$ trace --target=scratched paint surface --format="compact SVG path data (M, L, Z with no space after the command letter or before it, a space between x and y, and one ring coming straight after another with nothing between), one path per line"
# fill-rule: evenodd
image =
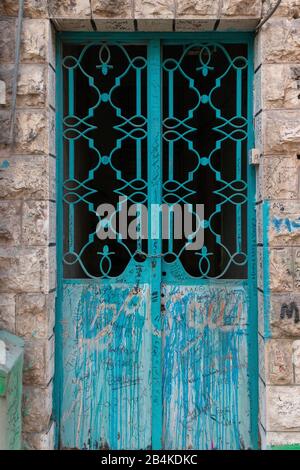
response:
M151 445L151 337L149 303L149 287L145 285L135 286L113 284L99 285L88 283L80 283L75 286L71 284L64 286L62 313L63 339L63 390L61 400L61 448L95 449L99 448L124 449L128 448L135 449L146 448Z
M162 291L164 302L163 339L163 366L164 428L164 449L237 449L250 447L250 412L247 366L248 361L247 346L247 316L248 306L247 291L242 282L227 281L224 285L180 286L164 285Z

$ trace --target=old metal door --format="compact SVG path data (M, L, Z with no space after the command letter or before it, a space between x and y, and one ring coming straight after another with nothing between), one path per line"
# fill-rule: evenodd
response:
M57 124L58 146L58 287L56 337L56 412L59 446L63 448L160 449L229 449L252 448L256 446L256 350L254 218L253 200L254 196L252 171L247 162L247 154L252 142L250 89L252 77L251 36L242 35L118 34L64 34L59 35L58 47ZM136 239L126 239L117 218L125 205L132 206L146 205L148 209L161 203L188 205L197 227L201 226L205 241L197 251L189 248L193 241L190 237L175 238L171 222L167 239L163 239L161 216L147 219L147 237L142 236L142 215L137 211ZM104 202L113 205L114 211L104 218L98 209ZM200 220L193 208L197 203L204 204L204 217ZM98 236L99 228L114 235L103 240Z

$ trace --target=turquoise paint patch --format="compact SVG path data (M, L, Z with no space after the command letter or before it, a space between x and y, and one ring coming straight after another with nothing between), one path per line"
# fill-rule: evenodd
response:
M262 210L263 218L263 287L264 309L264 335L266 339L271 337L270 326L270 319L269 321L270 313L270 273L269 250L269 242L268 238L269 224L269 219L270 205L269 201L264 201Z

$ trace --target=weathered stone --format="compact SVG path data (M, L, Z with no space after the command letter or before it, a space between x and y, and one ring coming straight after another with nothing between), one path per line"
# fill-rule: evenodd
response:
M292 342L288 340L271 339L266 341L265 346L266 373L265 378L265 383L278 385L289 384L293 384L293 373L292 354L293 354L292 347Z
M15 151L19 154L35 154L48 153L47 124L47 116L42 112L21 111L17 113L16 120L16 128Z
M287 430L296 431L300 431L300 386L267 386L267 390L266 399L268 404L267 411L267 418L266 429L272 431L282 431Z
M29 385L47 385L54 375L54 335L49 339L31 339L29 340L25 339L24 357L23 376L23 383Z
M131 0L91 0L92 16L94 18L133 18L133 11L132 4Z
M264 338L260 335L258 335L258 347L259 355L258 353L259 365L259 375L265 384L266 383L266 379L265 354L265 343Z
M148 19L138 19L137 22L137 29L140 31L171 31L173 30L173 23L172 19L152 19L146 18Z
M263 207L262 203L260 203L255 206L256 214L256 234L257 240L256 238L257 243L262 244L263 242Z
M117 19L101 18L94 18L94 22L98 31L109 31L107 32L114 31L122 32L127 31L133 31L135 30L134 23L133 19L121 19L115 18Z
M261 187L260 192L263 199L296 199L298 196L298 177L297 177L300 165L300 161L293 155L289 157L285 156L281 157L269 156L262 159L261 168L262 166L262 174L259 183Z
M265 155L281 154L283 155L286 153L291 154L299 152L300 138L300 115L298 111L294 110L273 110L271 111L264 111L262 114L263 123L262 148Z
M52 21L55 26L56 30L61 31L74 31L78 32L83 31L93 31L93 27L91 22L90 19L62 18L53 18Z
M264 274L264 266L263 247L259 246L257 249L257 274L258 272L257 280L257 284L259 289L263 290L264 288L264 278L263 280Z
M274 16L287 17L291 18L295 17L296 18L300 12L300 0L281 0L281 2L279 6L273 14ZM263 17L265 17L274 5L274 0L263 0L262 3L262 13Z
M0 80L0 105L5 105L7 100L6 93L6 82L4 80Z
M1 294L0 297L0 330L3 329L15 334L15 295L11 294Z
M27 246L42 245L46 245L55 241L55 208L54 204L48 201L34 201L30 200L23 203L22 220L22 243Z
M49 7L49 14L51 18L72 18L81 19L86 17L91 18L91 9L90 0L51 0Z
M17 105L21 107L32 106L36 107L43 106L46 100L46 81L45 66L37 64L31 65L27 64L23 64L20 68L20 76L19 76L17 93L18 93L17 101Z
M293 249L294 267L293 273L294 279L294 289L298 291L300 290L300 249L299 247Z
M203 19L199 20L195 19L176 19L175 22L175 30L178 31L212 31L214 28L216 21L213 19Z
M264 64L261 68L262 79L261 88L263 90L261 107L264 109L281 108L299 108L300 102L299 98L300 94L300 65L274 64Z
M253 16L257 18L261 18L261 0L223 0L222 5L222 10L221 8L222 15L227 16Z
M296 384L300 384L300 340L296 340L298 341L294 341L292 345L293 349L293 362L294 372L295 382Z
M262 292L258 291L257 293L258 297L258 331L263 338L265 335L265 317L264 310L265 312L264 305L264 295Z
M285 201L270 201L269 227L268 238L270 246L272 246L300 245L300 201L298 200L292 201L287 200Z
M48 261L47 250L43 249L5 248L0 247L0 292L5 292L9 293L14 292L48 292L48 285L49 281L48 276Z
M47 68L47 83L48 87L47 98L48 105L52 107L54 110L56 107L56 75L52 67L49 65Z
M12 246L16 246L20 244L21 236L21 201L0 201L0 245Z
M176 14L176 18L183 18L181 17L192 18L199 17L199 20L203 16L208 16L217 18L219 10L219 0L178 0L177 3Z
M263 63L300 63L300 19L295 20L291 20L279 18L274 18L266 22L262 29L261 33L258 35L257 42L258 48L260 49L259 54Z
M39 387L25 386L23 396L23 432L44 432L48 430L52 411L52 396L53 386L51 381L48 386L44 388Z
M273 338L294 337L300 337L300 323L299 319L300 311L300 294L290 293L277 295L272 294L270 301L270 318L269 318L271 334Z
M16 19L0 19L0 63L4 63L8 62L13 63L15 58L15 33Z
M171 19L175 17L175 4L174 0L146 0L148 1L140 0L135 0L135 6L134 17L138 19L143 18L152 18L150 19L157 18L166 19L170 18Z
M23 433L23 446L25 450L53 450L54 446L55 434L55 426L53 421L50 425L49 430L41 433Z
M300 450L300 432L293 432L287 431L289 432L268 432L263 446L262 445L262 450Z
M274 292L284 292L293 290L293 265L292 252L291 248L287 247L286 248L270 249L270 289Z
M259 401L259 421L262 425L265 430L266 428L266 386L261 378L259 378L258 381Z
M47 59L48 47L48 43L49 21L40 19L25 19L23 22L21 42L21 61L26 62L45 62Z
M0 197L4 199L18 199L22 198L43 199L47 199L50 194L48 181L50 168L48 168L48 163L52 163L52 158L47 159L39 156L29 156L27 157L16 157L9 160L0 160L0 167L2 162L7 162L7 168L1 171L0 190Z
M45 339L49 338L53 333L55 313L55 294L53 293L45 295L43 294L34 294L30 293L28 294L19 294L16 298L16 333L18 336L30 338Z
M259 18L255 18L249 17L241 18L237 16L236 18L232 18L228 16L221 19L217 29L219 31L250 31L255 29L259 22Z
M24 0L24 8L23 13L24 17L35 18L46 18L48 14L47 4L50 3L46 0ZM0 15L7 16L17 16L19 9L19 3L15 0L1 0L0 9Z

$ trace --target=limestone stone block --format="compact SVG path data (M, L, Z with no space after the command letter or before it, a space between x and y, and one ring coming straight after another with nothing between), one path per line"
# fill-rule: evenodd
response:
M262 379L260 377L258 380L259 404L259 421L262 425L265 430L266 428L266 386Z
M295 110L271 110L262 112L263 127L262 130L262 150L265 155L282 154L280 155L289 154L295 154L299 153L300 137L300 113Z
M291 20L275 17L266 22L257 38L257 46L259 50L259 54L262 63L300 63L300 19Z
M264 288L264 270L265 266L264 266L263 247L261 246L260 245L257 249L257 284L259 289L263 290Z
M80 19L87 18L91 18L91 9L90 0L51 0L49 7L49 14L51 18L75 18Z
M255 29L259 22L259 18L254 18L250 16L242 17L241 19L239 16L233 17L229 16L225 16L221 19L217 29L219 31L229 31L227 32L234 31L241 31L239 32L246 31L252 31Z
M154 18L156 19L147 18L145 19L138 19L137 22L137 29L140 31L154 31L152 32L159 31L157 32L162 31L160 32L167 31L172 31L173 29L173 21L174 20L170 19L161 18L163 19Z
M217 18L220 6L220 0L178 0L177 3L176 14L176 18L200 18L204 16L213 17Z
M25 157L16 157L9 159L11 160L0 159L0 166L7 161L7 167L1 171L0 190L0 197L7 200L24 198L39 199L46 199L50 196L49 187L49 180L50 164L48 169L48 164L52 163L53 158L38 156L29 156Z
M49 65L47 68L47 90L48 88L47 97L47 101L48 105L52 107L54 110L56 107L56 74L52 67Z
M292 17L297 17L297 13L299 13L300 11L300 0L281 0L281 2L274 14L274 16L285 17L294 18ZM269 12L274 5L274 0L263 0L262 3L262 12L263 18Z
M300 103L299 97L300 95L300 65L296 64L295 65L285 64L263 64L261 68L262 82L261 81L262 109L268 109L285 108L290 109L295 108L299 109Z
M131 0L91 0L92 16L94 18L133 18L133 11L132 4Z
M54 335L49 339L38 339L34 338L30 339L25 339L23 375L23 383L29 385L47 385L54 375Z
M15 334L15 309L16 311L15 302L15 295L13 294L1 294L0 297L0 330L3 329Z
M299 318L300 312L300 294L293 292L283 294L271 294L269 318L271 334L273 338L295 337L294 338L300 337L300 322Z
M285 292L293 290L293 264L292 249L288 247L283 248L272 248L269 253L270 259L270 287L271 291L276 292Z
M93 31L93 26L91 22L90 18L86 19L74 18L52 18L52 21L57 31L74 31L78 32L83 31Z
M15 322L16 326L16 334L21 337L43 339L49 338L53 333L55 314L55 293L47 294L33 293L23 294L18 294L16 297L16 318Z
M46 112L40 112L22 111L17 112L16 121L16 138L15 149L17 154L35 154L48 153L48 140L47 129L48 125Z
M38 433L47 431L49 428L52 409L52 398L53 386L52 382L46 387L24 386L23 397L23 433L31 432Z
M17 107L41 107L45 105L46 100L47 80L44 66L40 64L22 64L19 69L19 75L17 93ZM13 75L13 65L0 65L0 80L4 81L6 85L6 105L8 108L11 104L12 83Z
M262 198L265 199L297 199L298 195L298 188L299 186L298 175L300 167L300 161L293 155L289 156L278 157L274 156L267 156L262 159L262 176L260 181Z
M265 357L266 371L265 380L266 384L272 384L276 385L291 384L293 383L293 367L292 358L293 352L292 345L292 341L285 339L268 339L265 344Z
M264 338L260 335L258 335L258 347L259 353L258 357L259 361L259 375L260 377L263 381L265 384L266 380L265 355L265 343Z
M253 16L257 18L261 18L261 0L223 0L221 9L222 15L227 16Z
M49 201L34 201L30 200L28 201L24 201L22 215L22 239L23 245L29 246L42 245L46 245L49 243L54 243L55 239L55 207L53 203Z
M300 432L293 432L287 431L289 432L280 432L270 432L266 433L266 437L263 447L262 445L262 450L300 450Z
M293 351L293 362L294 372L295 382L296 384L300 384L300 340L296 340L298 341L294 341L292 345Z
M19 246L21 239L21 201L0 201L0 245L9 246Z
M214 28L216 21L215 19L209 19L205 18L201 19L195 19L197 18L192 19L186 18L188 19L176 19L175 22L175 30L178 31L187 31L185 32L192 31L212 31Z
M269 243L272 246L300 245L300 200L286 200L282 201L270 201L268 237Z
M264 305L264 295L261 291L257 291L258 299L258 329L259 333L263 338L265 334L265 327L264 322L265 324Z
M260 203L255 206L256 214L256 231L257 243L263 244L263 207L262 203Z
M135 4L134 17L138 19L143 18L157 19L161 18L166 19L171 19L175 17L175 0L135 0Z
M94 22L98 31L104 32L105 31L111 32L112 31L124 32L129 31L134 31L135 29L133 18L122 19L118 18L94 18Z
M20 74L19 76L17 94L18 94L17 101L17 105L21 107L33 106L34 107L39 107L44 105L46 101L47 82L46 73L46 69L44 65L36 64L23 64L20 68Z
M295 290L300 291L300 249L298 246L297 248L293 248L294 268L294 273L293 271L294 279L294 286Z
M48 292L49 279L48 264L49 263L47 250L40 248L31 248L27 249L23 248L4 248L0 247L0 292L14 293L23 292Z
M267 431L283 431L287 430L294 431L300 431L300 387L296 385L290 386L278 386L273 385L267 387L266 399L268 404L267 411L267 420L266 427Z
M23 22L21 42L21 62L35 62L37 63L46 61L48 56L49 24L49 20L39 19L24 19Z
M24 0L24 8L23 13L24 17L35 18L46 18L48 15L47 0ZM1 0L0 9L0 16L18 16L19 5L16 0Z
M55 425L52 421L48 430L44 432L38 433L23 433L23 446L25 450L53 450L54 446L55 438Z
M15 58L15 40L16 20L13 18L6 19L2 19L0 14L0 63L13 63Z

